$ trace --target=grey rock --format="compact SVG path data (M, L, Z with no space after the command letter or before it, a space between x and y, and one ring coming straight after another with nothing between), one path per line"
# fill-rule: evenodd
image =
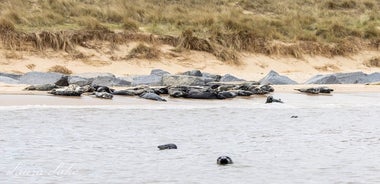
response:
M77 74L76 76L84 78L90 78L105 77L117 77L114 74L110 73L80 73L82 74Z
M17 80L19 80L22 75L15 74L3 73L0 72L0 78L2 76L11 78Z
M368 82L370 83L375 82L379 82L380 80L380 73L378 72L374 72L376 73L369 74L367 77Z
M154 74L150 75L144 75L133 77L132 86L144 85L155 86L161 86L162 84L162 80L163 76L158 75ZM165 74L164 76L166 76Z
M92 81L92 85L105 86L127 86L131 85L131 82L124 80L120 78L113 77L107 76L99 76L93 79L95 80Z
M367 83L370 81L367 74L366 74L362 72L352 72L350 73L340 73L334 74L320 75L316 75L304 83L309 84L358 84L358 83L362 84Z
M229 74L225 74L225 75L221 77L220 82L229 82L242 81L246 81L243 79L241 79Z
M203 75L201 71L199 70L193 70L191 71L187 71L182 74L183 75L193 76L202 77Z
M190 76L184 75L166 75L168 76L163 76L162 80L162 84L165 86L203 86L206 84L204 79L201 77Z
M202 77L205 79L206 83L213 82L220 82L220 81L222 77L221 75L217 75L208 73L202 73Z
M39 72L29 72L20 77L20 83L23 84L55 84L56 82L61 80L64 75L59 73L55 73L51 72L47 73Z
M335 74L330 74L326 75L317 75L306 81L305 84L341 84L341 83L337 78Z
M91 84L93 80L93 78L86 78L78 76L69 76L68 78L68 82L69 84L73 84L81 86L91 85Z
M261 85L262 84L273 84L280 85L293 84L297 84L297 82L293 80L286 76L280 75L276 72L272 70L264 77L264 78L259 81Z
M0 76L0 81L1 83L12 84L18 84L19 82L20 81L13 78L5 76Z
M170 75L170 73L161 69L155 69L151 70L150 76L151 75L158 75L156 76Z
M68 77L69 76L63 76L62 78L55 83L55 85L60 86L69 86Z

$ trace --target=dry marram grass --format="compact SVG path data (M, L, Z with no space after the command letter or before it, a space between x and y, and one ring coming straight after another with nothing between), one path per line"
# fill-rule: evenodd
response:
M68 75L74 73L66 67L64 66L59 65L55 65L48 69L48 72L54 72L59 73L66 74Z

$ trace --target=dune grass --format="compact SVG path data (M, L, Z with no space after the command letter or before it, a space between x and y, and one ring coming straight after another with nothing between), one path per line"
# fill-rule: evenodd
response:
M347 55L369 47L380 48L380 1L376 0L265 0L141 0L40 0L25 1L21 0L2 0L0 4L0 30L3 42L13 48L18 44L11 39L26 37L38 48L49 46L55 49L69 50L82 41L88 39L101 39L121 43L131 38L137 39L133 34L141 35L146 33L157 35L158 40L186 49L205 51L212 53L222 60L237 60L236 52L250 52L255 53L288 55L300 58L304 54L332 56L337 55ZM10 34L16 31L20 34ZM151 42L153 39L145 39Z

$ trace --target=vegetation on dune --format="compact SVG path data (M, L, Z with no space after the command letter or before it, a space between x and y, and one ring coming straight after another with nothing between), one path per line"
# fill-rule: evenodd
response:
M53 72L65 74L72 74L72 71L66 67L64 66L59 65L55 65L48 69L48 72Z
M25 1L21 0L1 0L0 5L0 25L1 39L8 48L18 48L24 44L29 44L39 49L48 47L68 51L88 40L101 40L119 44L131 40L169 44L181 49L189 49L210 52L223 61L238 61L238 52L251 52L255 53L289 55L300 58L305 54L333 56L350 54L369 47L379 49L380 43L380 1L376 0L273 0L141 0L38 0Z

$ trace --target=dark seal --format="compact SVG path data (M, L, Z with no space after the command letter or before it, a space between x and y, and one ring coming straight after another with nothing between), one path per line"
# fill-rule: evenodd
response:
M280 100L282 99L274 99L273 96L268 96L266 100L266 103L271 103L275 102L279 103L283 103L284 102Z
M219 158L218 156L217 163L217 164L222 165L233 164L233 162L231 158L227 156L220 156Z
M172 144L166 144L157 146L160 150L173 149L177 149L177 146L176 145L171 143Z

